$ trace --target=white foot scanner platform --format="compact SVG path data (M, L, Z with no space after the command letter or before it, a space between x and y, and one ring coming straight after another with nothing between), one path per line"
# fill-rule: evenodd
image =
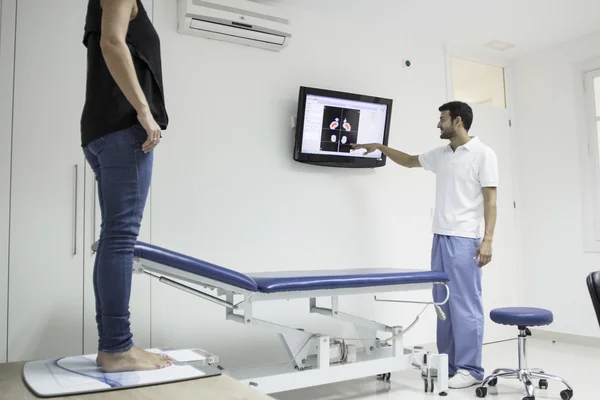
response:
M32 392L39 397L58 397L135 388L214 377L223 374L216 368L209 365L219 359L198 349L146 349L150 352L169 355L174 361L173 365L165 368L145 371L103 372L97 364L96 359L97 354L91 354L46 360L26 362L23 367L23 381Z
M403 347L403 335L407 330L397 326L390 326L339 311L338 297L344 295L360 295L430 289L436 284L445 286L449 279L446 273L426 270L422 271L383 268L342 270L288 271L245 274L218 266L186 255L145 243L138 242L135 248L134 272L152 275L164 283L225 307L227 319L242 324L265 329L279 334L290 358L290 363L222 371L232 377L254 387L264 393L272 393L366 377L374 377L382 375L388 379L390 373L411 368L415 365L423 365L424 353ZM253 318L254 302L307 298L310 306L308 311L353 324L359 336L360 348L346 344L345 340L336 340L324 334L312 333ZM429 378L425 383L425 390L429 392L437 391L445 395L448 389L448 360L446 354L427 354L427 369L432 368L437 370L436 382ZM216 296L184 285L181 281L216 290ZM331 308L318 307L315 300L319 297L331 297ZM385 340L377 339L377 332L390 333L391 337ZM235 295L244 297L242 301L234 302Z

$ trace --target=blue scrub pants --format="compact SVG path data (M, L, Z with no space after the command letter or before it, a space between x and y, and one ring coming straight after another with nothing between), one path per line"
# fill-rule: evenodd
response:
M446 272L449 276L450 297L448 302L441 307L447 317L444 321L437 319L437 342L438 352L448 354L449 371L452 375L459 369L467 370L478 380L484 379L484 371L482 367L482 350L484 327L484 320L481 285L482 277L482 270L477 266L478 260L473 258L481 240L462 237L439 235L435 234L433 240L431 262L433 270ZM446 294L445 288L439 285L435 285L433 292L434 301L439 302L444 301Z

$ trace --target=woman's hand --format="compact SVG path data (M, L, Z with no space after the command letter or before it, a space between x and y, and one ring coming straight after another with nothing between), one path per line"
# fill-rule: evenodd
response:
M160 142L161 132L159 125L155 121L153 116L149 110L141 112L138 116L138 120L147 133L148 138L142 146L142 150L146 153L153 150Z

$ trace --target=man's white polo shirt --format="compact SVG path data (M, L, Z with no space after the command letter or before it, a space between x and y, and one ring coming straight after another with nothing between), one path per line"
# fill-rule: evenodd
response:
M481 238L484 225L484 203L482 191L482 187L496 187L498 183L498 172L497 157L494 151L483 143L476 137L471 137L470 141L457 148L455 153L449 145L439 147L419 155L419 162L423 168L436 173L436 202L433 223L433 232L442 235L457 236L473 238Z

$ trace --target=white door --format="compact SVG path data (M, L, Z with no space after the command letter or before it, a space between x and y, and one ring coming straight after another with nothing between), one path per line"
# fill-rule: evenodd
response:
M79 0L64 0L59 3L35 0L18 0L17 7L16 49L12 165L8 347L8 361L45 358L80 354L82 346L83 280L83 209L84 159L79 142L79 124L84 94L85 52L80 43L87 2Z
M498 157L499 171L499 181L497 205L497 220L493 243L492 262L483 268L483 294L485 314L485 333L484 342L488 342L507 339L515 337L515 329L493 323L489 318L489 313L493 308L519 305L520 281L518 262L518 244L515 217L511 144L511 129L509 125L509 114L507 109L488 105L470 104L474 113L474 119L470 134L478 136L482 141L493 149Z

